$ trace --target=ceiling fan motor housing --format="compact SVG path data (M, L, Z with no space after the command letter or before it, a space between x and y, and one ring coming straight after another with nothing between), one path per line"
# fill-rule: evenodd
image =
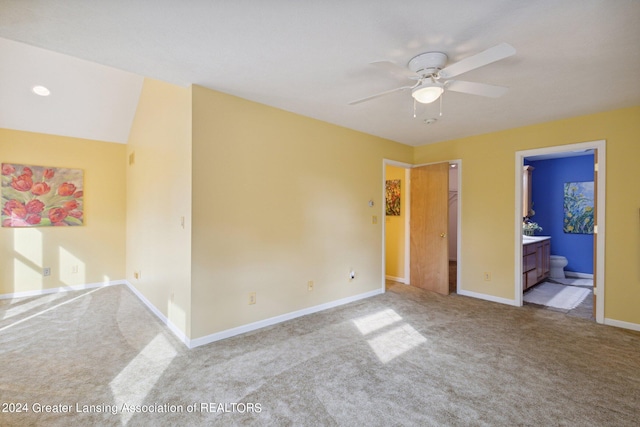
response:
M447 55L441 52L428 52L417 55L409 61L408 66L409 69L419 75L424 76L429 76L437 74L446 64L448 59Z

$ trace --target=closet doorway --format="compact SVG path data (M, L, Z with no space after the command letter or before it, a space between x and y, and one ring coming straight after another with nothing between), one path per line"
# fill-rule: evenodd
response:
M411 182L412 168L414 173L435 165L412 165L386 160L384 164L383 195L384 206L383 237L383 274L386 288L400 284L411 284L412 267L415 275L417 271L422 271L437 281L437 292L444 294L457 292L459 280L460 214L459 204L460 160L445 162L447 171L448 185L438 185L438 191L444 193L438 197L438 210L444 212L444 223L434 236L427 237L428 230L417 231L411 224L412 207L412 198L418 209L425 209L420 203L431 195L415 193L426 191L423 183L416 188ZM417 240L428 246L438 247L440 261L438 266L429 266L428 262L423 264L425 256L416 256L421 247L415 247ZM418 287L425 287L422 280L414 281ZM412 254L412 227L414 229L413 250ZM391 199L391 207L386 203L387 198ZM415 235L421 233L420 237Z

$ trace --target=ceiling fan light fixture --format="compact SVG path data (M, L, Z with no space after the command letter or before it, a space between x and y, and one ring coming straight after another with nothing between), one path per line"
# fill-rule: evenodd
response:
M426 82L413 89L412 94L413 98L418 102L425 104L432 103L440 97L443 92L443 85L438 82Z

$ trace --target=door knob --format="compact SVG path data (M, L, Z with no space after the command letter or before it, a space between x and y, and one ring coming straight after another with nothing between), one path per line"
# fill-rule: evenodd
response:
M441 233L440 236L442 238L446 237L446 233Z

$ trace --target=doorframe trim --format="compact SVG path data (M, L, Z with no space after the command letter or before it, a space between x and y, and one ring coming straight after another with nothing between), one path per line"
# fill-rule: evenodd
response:
M522 220L523 216L522 207L523 198L522 183L524 158L528 157L566 152L592 149L597 150L598 173L597 178L597 196L596 222L598 226L596 237L596 285L597 290L596 307L596 322L603 324L605 319L604 307L605 299L605 242L606 224L605 220L606 200L606 139L593 141L555 146L519 151L515 152L515 197L514 240L515 254L514 258L515 272L515 305L523 306L522 273Z
M456 293L459 294L463 290L461 277L462 259L462 185L462 159L456 159L449 162L451 164L456 164L457 184L457 201L456 224Z
M405 243L404 282L407 286L410 282L410 243L409 236L410 200L410 179L407 177L410 176L410 170L413 166L412 164L384 158L382 168L382 194L381 199L382 245L382 261L381 265L382 271L382 291L386 292L386 201L386 167L389 166L399 167L405 169Z
M410 231L411 196L411 168L405 168L405 191L406 189L405 198L405 226L404 241L405 245L404 270L404 284L406 285L410 284Z

